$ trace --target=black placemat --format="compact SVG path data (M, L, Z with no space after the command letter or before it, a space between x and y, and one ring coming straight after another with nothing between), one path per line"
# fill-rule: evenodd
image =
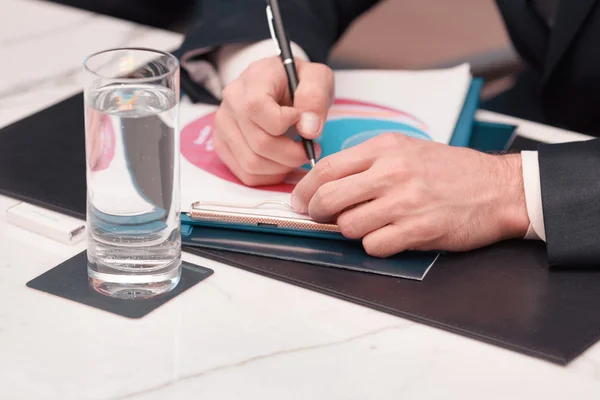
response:
M213 274L213 270L186 262L182 262L182 272L180 282L172 291L151 299L139 300L127 300L112 298L101 294L92 289L88 282L86 252L82 252L28 282L27 286L56 296L128 318L141 318L197 284Z
M0 129L0 193L21 200L79 218L85 218L86 206L85 133L84 129L83 94L78 94L22 120Z
M600 338L600 273L595 271L548 271L544 244L521 241L503 243L469 253L447 255L441 258L423 283L307 264L214 250L190 249L186 250L257 273L403 317L565 365ZM85 176L83 118L80 96L76 96L0 131L0 192L37 204L82 217L85 210ZM516 139L512 148L535 146L535 143Z
M186 247L186 251L256 273L388 313L459 334L559 364L566 364L598 340L600 333L600 271L548 272L544 244L537 242L514 241L502 243L472 252L441 256L422 282L381 276L370 274L222 251Z

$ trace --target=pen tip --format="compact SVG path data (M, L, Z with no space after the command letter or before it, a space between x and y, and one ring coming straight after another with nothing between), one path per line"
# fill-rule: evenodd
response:
M314 167L316 163L317 162L313 159L310 159L310 163L311 167Z

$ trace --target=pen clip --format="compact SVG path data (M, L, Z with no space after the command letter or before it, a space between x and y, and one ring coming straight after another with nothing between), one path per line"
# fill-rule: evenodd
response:
M273 16L272 11L270 5L267 5L266 10L269 27L270 33L276 48L277 55L279 56L281 55L281 51L275 32L273 24Z

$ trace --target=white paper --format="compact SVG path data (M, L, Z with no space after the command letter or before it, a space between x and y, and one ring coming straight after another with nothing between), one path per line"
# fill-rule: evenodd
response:
M422 71L383 71L379 70L339 71L335 73L336 99L348 99L393 109L410 115L407 119L409 125L414 124L413 117L421 121L431 139L443 143L449 143L463 106L471 81L469 66L465 64L450 69ZM247 187L239 182L233 182L203 169L210 169L219 162L212 150L212 125L209 120L204 123L197 121L215 111L217 107L182 103L180 117L182 130L181 185L181 207L183 212L189 211L193 202L228 203L249 206L267 200L282 201L289 204L292 184L267 190ZM239 211L274 216L299 216L282 207L268 205L252 211L246 208ZM363 105L348 104L333 107L329 120L342 118ZM207 160L213 160L213 166L196 166ZM399 114L389 120L403 122L404 117ZM302 177L302 171L296 171L299 175L296 180Z

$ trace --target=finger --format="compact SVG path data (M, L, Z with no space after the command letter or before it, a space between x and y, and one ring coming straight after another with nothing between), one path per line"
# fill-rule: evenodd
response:
M213 145L220 159L238 179L248 186L259 186L277 184L283 181L285 174L267 175L263 175L249 174L240 166L226 142L219 137L215 136L213 139Z
M265 93L276 100L278 104L286 106L293 106L289 92L289 88L287 74L279 56L273 56L256 61L250 64L247 69L238 80L244 83L256 82L260 82L260 93Z
M248 144L253 151L260 156L290 168L297 168L308 162L307 156L303 148L302 144L284 136L276 137L270 135L254 122L240 118L238 122Z
M332 70L323 64L313 63L298 63L298 74L299 84L294 94L294 107L299 110L301 114L297 126L298 132L304 137L310 139L314 139L319 136L323 128L329 107L333 98L334 90L334 76Z
M253 175L272 175L285 174L289 172L290 168L267 159L253 152L236 121L228 110L226 106L219 108L215 117L215 136L221 137L231 151L236 160L237 164L246 172Z
M408 219L398 223L392 223L371 232L364 236L362 242L366 252L370 255L376 257L387 257L408 250L431 250L432 246L429 245L439 236L435 228L435 224L431 224L423 220Z
M346 237L352 239L359 239L372 232L385 226L391 222L394 217L394 213L390 211L390 206L384 199L380 198L372 201L369 201L342 212L338 217L336 222L342 234Z
M226 88L223 97L231 103L237 116L242 115L251 120L258 125L266 132L272 135L277 136L284 134L288 129L298 121L299 111L292 107L289 98L287 76L279 58L273 57L252 63L248 69L241 77Z
M285 134L288 129L293 125L298 122L299 116L299 111L292 107L282 106L272 97L266 93L265 89L260 82L248 83L244 91L244 100L241 106L243 108L242 113L238 112L237 115L243 115L269 134L273 136L279 136Z
M399 226L399 225L390 224L369 233L362 240L363 246L366 252L373 257L385 258L401 252L408 249L409 243L410 231L406 229L406 225Z
M365 142L326 157L318 161L316 165L311 170L298 184L295 188L292 194L292 205L298 212L306 212L310 201L318 189L325 184L345 177L351 175L360 173L370 168L373 163L374 152L369 151L369 147Z
M324 222L332 220L338 214L349 207L358 205L364 202L375 198L376 193L373 189L373 179L367 171L359 174L350 175L334 181L329 182L319 187L310 201L308 207L308 212L312 219L319 222Z

